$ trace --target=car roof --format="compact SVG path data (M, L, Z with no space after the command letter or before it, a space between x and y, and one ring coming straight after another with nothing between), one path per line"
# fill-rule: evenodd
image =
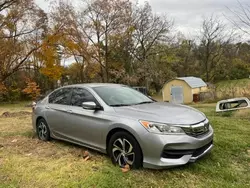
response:
M97 87L110 86L115 87L113 86L120 87L125 85L110 83L85 83L83 84L78 84L63 86L66 87L88 87L92 88Z

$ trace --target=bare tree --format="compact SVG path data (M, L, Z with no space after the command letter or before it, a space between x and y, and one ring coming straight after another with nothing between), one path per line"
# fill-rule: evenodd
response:
M110 76L114 76L114 69L119 72L120 68L120 64L124 64L132 73L134 69L132 65L133 63L132 56L138 60L142 69L147 70L149 67L147 61L152 53L158 53L151 50L156 43L160 43L166 41L167 35L173 23L165 17L154 15L149 4L147 3L142 7L137 4L133 4L128 0L91 0L87 1L83 1L84 7L78 11L72 6L67 6L63 0L58 10L54 15L56 23L65 22L64 32L67 41L72 44L75 48L70 48L65 45L68 54L74 56L77 63L80 65L83 76L88 72L87 69L90 63L94 64L100 68L100 76L103 82L107 82L111 80ZM120 55L119 59L116 57Z
M224 46L232 41L234 35L234 31L228 31L225 24L216 17L212 16L209 18L205 18L203 21L201 31L201 38L199 50L198 52L202 69L203 69L205 73L205 77L207 82L212 81L216 73L216 69L220 68L220 63L224 50Z
M109 79L110 62L112 61L110 58L110 42L112 36L120 34L121 35L126 32L125 23L130 14L131 8L130 9L131 3L127 0L93 0L87 3L87 9L82 13L80 23L79 25L86 25L84 32L88 39L93 49L93 53L92 57L95 61L99 63L101 70L101 77L103 82L108 82L110 78Z
M237 8L235 9L231 9L228 7L227 7L230 12L232 13L233 17L234 18L230 18L227 16L230 21L238 28L247 34L250 35L250 4L244 3L246 4L241 3L241 1L237 0L238 4Z
M149 59L150 55L156 55L150 53L151 50L156 43L162 43L166 42L166 40L170 31L170 30L173 25L173 21L170 20L166 17L160 16L152 13L151 7L148 2L144 2L146 3L141 7L139 7L135 10L134 17L134 30L133 35L134 43L134 47L131 52L135 57L141 64L142 69L144 70L145 81L147 88L149 84L150 75L147 75L146 72L150 69L149 64L150 63L146 61Z
M0 12L8 8L15 3L17 3L18 0L0 0Z

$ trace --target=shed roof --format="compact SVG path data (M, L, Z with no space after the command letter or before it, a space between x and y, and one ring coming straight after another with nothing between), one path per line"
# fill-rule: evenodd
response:
M206 87L207 85L201 78L193 77L179 77L175 79L186 81L185 82L192 88Z

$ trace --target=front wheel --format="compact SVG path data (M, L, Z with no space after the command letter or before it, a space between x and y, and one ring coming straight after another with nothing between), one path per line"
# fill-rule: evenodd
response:
M49 141L50 139L50 131L46 121L44 120L46 119L40 119L37 123L37 135L39 139L45 141Z
M132 168L139 169L142 165L142 154L141 149L138 143L134 137L128 133L124 131L120 132L118 132L113 135L112 136L109 142L108 148L108 152L110 156L113 163L118 165L123 168L127 165L128 165Z

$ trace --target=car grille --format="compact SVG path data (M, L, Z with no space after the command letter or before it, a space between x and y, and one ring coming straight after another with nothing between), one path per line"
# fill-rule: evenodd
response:
M194 137L199 137L209 132L209 124L210 126L208 119L206 119L206 120L197 124L191 125L188 127L182 127L182 128L185 132L188 135Z

